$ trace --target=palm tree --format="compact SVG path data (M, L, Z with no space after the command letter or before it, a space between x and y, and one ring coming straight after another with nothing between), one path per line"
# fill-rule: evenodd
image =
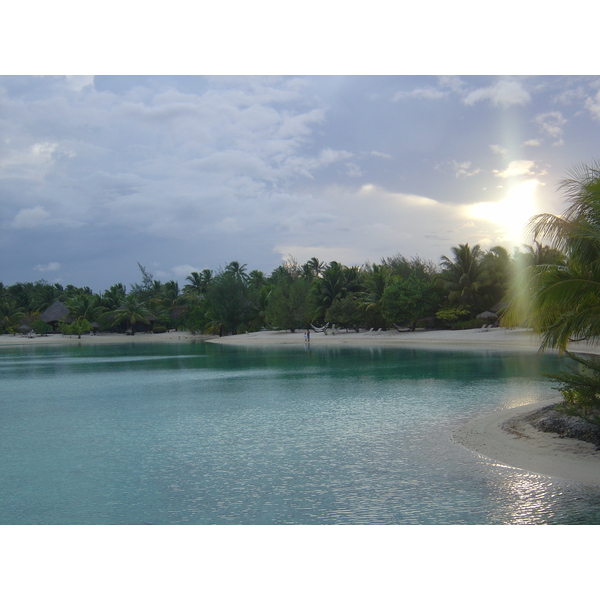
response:
M600 340L600 163L596 162L590 166L583 165L571 171L570 176L561 183L560 188L566 192L568 208L561 216L542 214L533 218L530 225L534 236L543 236L567 256L567 265L544 265L536 268L532 283L533 296L532 313L542 335L541 349L551 347L567 354L576 364L569 369L550 378L557 383L564 400L562 406L566 412L578 415L600 426L600 368L597 362L566 351L567 344L572 341L585 341L592 343Z
M544 238L567 256L567 265L549 265L538 268L533 283L533 311L537 325L542 334L542 348L552 347L564 350L570 340L585 340L591 343L600 339L600 163L596 162L590 166L584 165L570 171L570 177L562 182L559 188L565 191L569 205L566 211L560 216L549 214L540 214L532 219L530 226L535 238Z
M62 286L59 284L50 285L50 284L40 285L34 292L33 297L33 306L34 310L42 312L45 310L61 297L63 292Z
M138 322L149 324L149 319L152 315L144 303L137 300L132 294L126 297L124 303L113 314L113 319L114 323L119 323L124 321L128 322L131 328L132 336L135 332L135 326Z
M33 297L32 299L33 285L18 282L6 288L6 292L9 297L15 300L17 306L23 309L27 313L32 309Z
M539 282L539 276L544 270L560 267L566 267L566 256L559 250L534 240L532 245L523 245L525 251L515 250L513 262L513 273L507 297L507 304L501 315L501 324L507 327L522 326L532 328L537 331L541 331L537 313L533 309L533 300L536 295Z
M497 310L497 306L504 300L510 286L513 273L513 261L507 250L501 246L496 246L487 251L482 259L483 277L483 287L482 291L488 302L488 309Z
M225 267L225 272L233 274L236 278L245 282L248 278L246 271L247 264L240 265L239 261L232 261Z
M533 245L522 244L526 251L522 252L517 250L515 254L515 260L522 263L523 267L536 267L542 265L548 265L552 264L559 265L566 265L566 256L559 250L548 245L544 245L534 239Z
M485 255L478 244L471 248L468 243L452 248L455 260L452 260L445 255L441 257L442 272L437 276L441 286L448 291L448 301L452 304L464 304L474 311L482 307L482 299L483 286L485 285L483 259Z
M101 304L109 311L115 310L121 306L126 296L126 287L121 283L113 285L101 295Z
M93 323L98 321L101 314L107 309L101 303L99 297L94 295L82 293L67 300L65 304L69 310L69 318L73 319L70 328L73 333L77 333L79 340L81 337L81 333L88 331L93 327Z
M307 261L306 265L315 277L319 277L323 273L325 269L325 264L315 257L314 257Z
M185 278L189 283L184 286L183 290L184 294L193 296L200 297L205 291L201 275L197 272L193 272Z
M4 331L12 333L22 318L26 316L25 310L18 306L16 301L6 297L0 300L0 331Z
M323 319L328 309L337 298L342 298L346 290L346 278L342 264L332 261L329 265L323 272L321 277L314 280L313 294L315 297L316 308L315 319Z
M381 313L383 296L386 288L390 282L391 278L391 273L389 268L385 265L372 264L374 265L368 265L364 272L362 283L365 289L362 299L362 305L369 311L374 312L379 316Z
M251 288L256 289L260 289L265 284L266 280L265 274L259 270L254 270L250 272L248 282Z
M153 299L152 308L154 314L160 322L166 325L170 323L177 329L181 318L188 308L187 304L188 296L179 293L179 286L176 281L172 280L163 284L160 294Z
M65 304L69 310L69 317L75 320L82 319L92 323L99 320L100 316L106 309L105 307L101 305L99 297L94 295L86 294L80 294L65 302Z

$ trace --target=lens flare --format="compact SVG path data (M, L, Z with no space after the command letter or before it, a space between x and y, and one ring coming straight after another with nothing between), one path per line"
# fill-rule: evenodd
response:
M509 190L505 198L497 202L484 202L475 204L468 207L467 212L470 218L480 220L488 221L496 225L498 236L510 241L517 245L527 243L528 239L524 232L524 228L529 219L538 212L536 204L535 193L540 182L534 178L514 186Z

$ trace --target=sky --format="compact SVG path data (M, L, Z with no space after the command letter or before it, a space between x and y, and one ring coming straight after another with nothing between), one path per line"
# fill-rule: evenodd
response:
M115 76L8 75L0 77L0 282L44 280L102 290L119 281L127 285L140 281L139 262L160 281L175 279L182 284L191 271L218 269L235 260L268 273L290 257L302 263L313 257L358 266L397 254L437 261L458 244L502 245L509 250L533 240L522 229L530 217L541 212L561 213L565 206L557 185L575 166L597 159L600 124L600 76L367 75Z

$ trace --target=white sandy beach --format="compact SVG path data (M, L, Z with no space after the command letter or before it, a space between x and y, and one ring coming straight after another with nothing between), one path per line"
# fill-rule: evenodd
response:
M26 346L49 345L88 345L121 344L168 343L186 343L206 340L209 336L177 331L160 334L151 334L139 333L132 336L114 333L101 333L96 335L82 334L80 339L75 335L52 334L45 336L36 336L32 338L18 335L0 335L0 346Z
M537 351L539 347L539 337L524 329L514 329L495 328L459 331L432 331L398 332L394 330L375 332L357 332L340 330L333 334L330 329L327 334L311 331L310 344L316 346L342 346L357 347L380 346L420 346L444 348L480 348ZM304 330L299 330L294 333L287 331L257 332L233 336L211 338L209 341L216 343L251 346L255 345L292 344L304 344Z
M523 469L536 474L548 475L591 485L600 486L600 453L593 444L570 438L561 438L556 434L539 431L527 422L516 419L510 433L502 427L510 419L531 413L543 407L543 402L500 411L484 415L464 425L454 432L453 437L455 441L481 455L503 464Z
M593 444L566 438L562 439L556 434L540 432L527 423L520 423L510 432L503 429L502 424L516 415L529 413L542 405L530 405L484 415L460 427L454 434L455 441L475 452L495 461L532 472L600 486L600 455ZM514 351L536 353L539 348L539 337L524 329L493 328L484 330L399 332L395 331L358 333L342 331L327 334L311 332L310 346L383 347L425 347L434 349ZM293 333L283 331L258 332L224 337L196 335L185 332L173 332L161 334L137 334L133 336L118 334L83 335L81 339L57 334L44 337L27 338L9 335L0 335L0 346L19 345L86 345L103 344L190 343L204 341L220 344L250 346L279 345L304 345L304 330ZM577 344L568 349L600 355L600 347Z

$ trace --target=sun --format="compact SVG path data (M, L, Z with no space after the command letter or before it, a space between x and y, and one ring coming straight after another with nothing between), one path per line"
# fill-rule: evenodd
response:
M537 179L531 179L511 187L504 199L497 202L484 202L475 204L467 207L469 218L488 221L496 225L498 236L510 241L515 244L519 245L528 241L524 228L530 218L538 213L536 202L536 190L540 183Z

